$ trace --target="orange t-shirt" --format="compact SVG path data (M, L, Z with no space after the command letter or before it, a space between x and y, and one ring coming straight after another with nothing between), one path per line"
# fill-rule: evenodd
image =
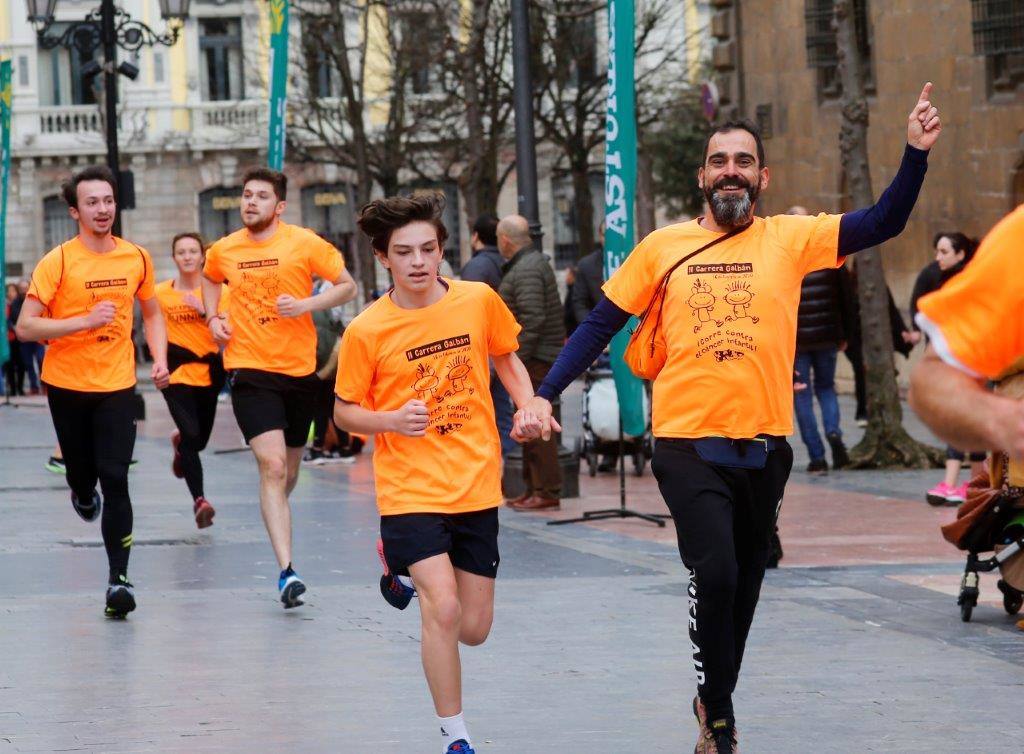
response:
M1024 369L1024 276L1020 270L1024 243L1024 204L999 222L984 239L972 261L940 289L920 299L917 323L928 335L937 353L947 362L975 376L996 380Z
M276 303L278 296L285 294L301 299L311 296L313 273L333 283L339 278L345 267L342 255L335 247L307 229L281 222L274 236L263 242L253 241L247 229L243 228L217 241L207 251L203 275L215 283L229 282L232 294L227 312L232 333L225 350L224 359L226 369L250 368L296 376L310 375L315 369L316 332L310 313L294 318L279 318Z
M819 215L815 217L783 215L756 219L747 230L704 251L676 269L670 278L660 326L667 342L667 361L653 384L653 432L656 437L694 438L708 436L748 438L761 434L788 435L793 432L793 374L797 314L803 277L809 272L838 265L838 232L841 215ZM609 300L624 310L639 315L648 304L666 271L679 259L721 235L704 229L694 220L653 231L632 252L602 288Z
M216 352L220 349L212 336L203 316L194 308L183 300L187 292L202 301L201 287L190 291L182 291L175 287L175 279L169 279L156 285L155 292L165 318L168 342L185 348L200 356ZM170 374L170 383L204 387L211 385L209 365L201 363L190 363L181 365ZM230 295L228 286L222 286L219 311L226 311Z
M425 437L409 437L391 432L376 435L373 455L378 507L381 515L430 512L457 513L476 511L498 506L501 501L501 451L489 389L490 370L488 356L516 352L520 327L499 296L484 282L448 281L449 289L437 303L416 310L401 309L386 295L359 314L345 330L340 344L336 396L348 402L361 404L373 411L394 411L415 397L427 403L429 422Z
M148 301L154 294L154 277L152 260L148 252L120 238L115 238L115 247L111 252L99 253L90 251L77 236L47 253L34 269L28 295L37 299L46 309L45 315L56 320L87 315L94 305L102 301L112 301L116 306L115 318L103 327L71 334L51 340L44 359L41 378L45 383L61 388L89 392L108 392L129 388L136 384L135 351L132 340L134 297Z

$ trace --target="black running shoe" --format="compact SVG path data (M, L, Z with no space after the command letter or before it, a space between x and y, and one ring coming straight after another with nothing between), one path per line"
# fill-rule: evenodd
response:
M295 572L293 568L289 565L286 569L282 570L279 579L279 588L280 600L285 609L291 609L305 604L301 597L306 591L306 587L304 583Z
M136 607L132 584L128 582L124 575L119 575L116 581L109 585L106 594L105 616L112 618L123 619L130 612L134 611Z
M735 726L729 723L728 720L716 720L708 724L712 739L712 744L710 748L710 754L733 754L738 751L738 744Z
M91 500L86 503L80 500L74 492L71 493L71 503L76 513L86 522L91 522L95 520L100 516L102 508L102 499L98 491L93 490Z
M407 576L399 576L391 573L384 554L382 540L378 539L377 546L378 555L384 571L380 580L380 589L383 597L390 605L403 611L417 594L411 578Z

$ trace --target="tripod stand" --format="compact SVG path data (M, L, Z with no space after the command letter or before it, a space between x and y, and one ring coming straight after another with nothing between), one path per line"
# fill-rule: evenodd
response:
M620 489L620 507L583 512L582 516L576 518L548 521L547 525L561 525L607 519L614 519L637 518L653 523L662 528L666 525L664 520L672 517L666 514L648 514L633 510L626 507L625 470L625 446L622 428L621 412L619 416L618 439L618 449L619 453L618 462Z

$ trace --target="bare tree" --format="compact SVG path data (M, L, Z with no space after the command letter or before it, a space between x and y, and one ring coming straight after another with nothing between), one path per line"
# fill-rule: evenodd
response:
M889 467L894 466L925 468L938 465L937 451L914 441L902 426L902 413L895 373L887 286L878 248L870 248L857 253L856 262L869 422L863 440L849 452L853 465L862 468ZM856 38L855 22L851 0L836 0L834 7L839 76L842 88L841 100L842 122L839 138L841 163L846 176L849 196L854 207L865 207L874 203L867 146L869 112L864 91L863 73L866 62L860 59Z

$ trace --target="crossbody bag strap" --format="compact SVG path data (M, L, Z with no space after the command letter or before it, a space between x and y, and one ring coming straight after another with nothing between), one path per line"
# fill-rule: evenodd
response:
M689 260L717 244L737 235L750 227L752 223L741 226L733 229L727 233L714 239L696 250L684 256L670 267L663 276L652 298L647 307L641 315L640 319L644 322L656 300L659 302L658 315L655 330L660 322L670 276L676 269Z

